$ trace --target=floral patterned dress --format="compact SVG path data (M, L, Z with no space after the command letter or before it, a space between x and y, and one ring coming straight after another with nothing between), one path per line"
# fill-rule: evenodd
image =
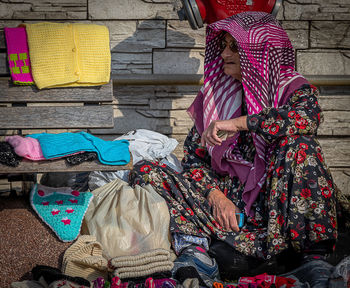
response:
M164 165L154 162L144 161L137 163L130 175L130 185L151 184L154 188L167 202L171 216L170 231L203 237L221 239L243 254L264 259L268 259L286 249L292 247L299 252L309 248L313 244L323 240L333 240L337 239L336 189L329 171L326 166L320 145L315 137L318 126L322 119L322 113L317 100L318 92L314 86L304 85L291 96L288 104L278 108L265 108L258 114L248 116L248 132L240 132L239 148L244 158L249 161L254 160L255 148L252 141L251 132L261 135L267 143L274 146L274 151L267 168L267 179L254 204L255 215L246 217L245 223L239 232L226 231L213 218L207 196L214 189L219 189L243 212L245 204L242 200L243 185L238 178L218 175L210 167L210 157L205 147L200 145L200 135L193 126L185 141L184 146L183 172L179 173Z

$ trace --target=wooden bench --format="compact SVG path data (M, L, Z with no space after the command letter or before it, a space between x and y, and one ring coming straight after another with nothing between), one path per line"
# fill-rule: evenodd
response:
M113 101L112 81L105 85L93 87L60 88L39 90L34 86L21 86L13 85L9 78L0 78L0 130L9 130L7 134L12 135L25 135L27 130L34 134L33 129L41 129L41 131L48 129L66 129L83 130L95 128L114 128L112 99ZM87 162L72 166L67 164L64 158L55 160L33 161L23 159L18 167L13 167L0 164L0 174L7 174L20 173L20 174L52 172L75 172L98 171L112 171L132 168L132 160L126 166L119 166L103 165L99 161Z

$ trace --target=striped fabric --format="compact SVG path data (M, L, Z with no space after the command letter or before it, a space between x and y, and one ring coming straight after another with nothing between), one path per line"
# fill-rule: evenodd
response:
M246 103L248 115L259 113L264 107L278 107L286 103L290 95L283 93L287 87L292 87L294 80L302 78L307 83L305 79L295 71L295 61L294 50L286 32L272 15L262 12L243 12L207 26L206 46L204 68L204 84L188 111L195 123L197 129L200 134L207 128L212 121L230 119L240 116L242 108L242 96ZM245 185L245 190L243 194L243 200L247 203L246 211L249 215L251 205L255 200L266 178L266 167L274 147L268 147L260 136L252 133L255 146L257 152L253 163L248 162L243 159L237 147L238 134L224 141L221 146L207 147L212 159L212 166L219 174L228 174L232 177L237 176ZM226 32L230 33L236 40L240 56L242 83L223 72L223 62L219 45Z

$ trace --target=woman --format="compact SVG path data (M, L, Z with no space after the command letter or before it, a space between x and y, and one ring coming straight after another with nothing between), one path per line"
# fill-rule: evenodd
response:
M333 249L337 235L336 188L330 173L326 167L320 145L315 137L323 115L317 101L318 90L294 70L294 51L286 33L271 15L260 12L245 12L211 24L207 28L205 60L204 85L188 110L195 123L184 144L183 172L179 173L157 163L141 162L136 165L130 179L131 184L152 184L156 191L166 199L171 216L171 229L174 249L178 252L191 241L197 243L208 249L206 240L225 242L233 258L241 255L266 260L291 249L302 255L329 253ZM244 226L239 229L235 212L245 212Z

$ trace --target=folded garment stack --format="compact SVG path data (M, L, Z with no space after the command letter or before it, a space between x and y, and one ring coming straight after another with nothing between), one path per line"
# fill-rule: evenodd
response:
M14 84L21 85L35 84L39 89L61 87L90 86L99 86L108 83L110 79L111 65L111 57L109 41L109 31L107 27L103 25L72 23L56 23L43 22L32 24L27 23L22 24L18 27L4 27L10 71Z
M174 264L172 260L170 251L163 249L155 249L150 251L136 255L130 256L124 256L112 258L110 261L110 265L113 270L113 275L118 277L122 279L129 278L147 276L153 274L157 272L162 272L169 271L173 268Z
M92 152L96 152L101 163L108 165L126 165L130 160L129 143L127 140L109 141L104 140L85 132L74 133L66 132L65 133L53 134L49 133L33 134L28 135L29 137L37 139L39 142L45 159L50 159L67 156L81 151Z
M42 22L44 23L25 24L28 37L28 43L34 81L39 89L59 87L88 86L95 86L105 84L109 82L110 76L111 58L109 42L109 31L107 27L102 25L70 23L54 23Z

